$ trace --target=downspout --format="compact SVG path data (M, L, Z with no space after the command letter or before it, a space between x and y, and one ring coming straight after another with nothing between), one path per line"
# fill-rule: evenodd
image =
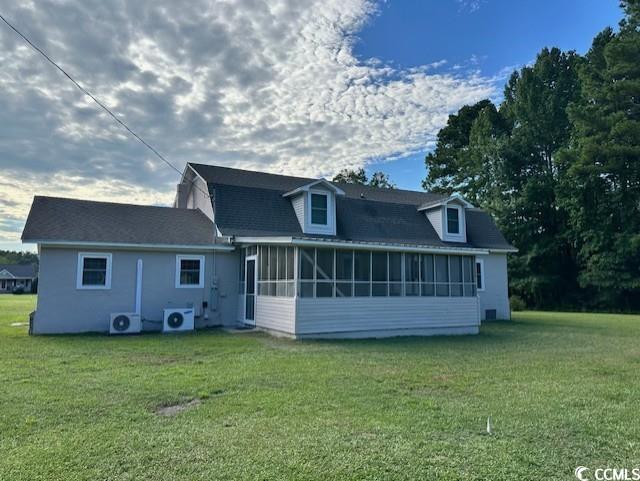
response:
M141 316L141 307L142 285L143 263L142 259L137 259L136 280L135 305L135 313Z

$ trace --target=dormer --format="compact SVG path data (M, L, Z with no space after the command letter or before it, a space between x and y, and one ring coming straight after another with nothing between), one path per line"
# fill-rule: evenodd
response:
M284 194L283 197L290 199L303 233L314 234L336 235L336 196L342 196L346 193L325 179L317 179L319 180L304 185Z
M426 203L418 207L418 211L424 212L427 218L434 228L441 240L451 242L460 242L464 243L467 241L466 230L466 209L475 207L463 198L460 194L454 194L449 197Z

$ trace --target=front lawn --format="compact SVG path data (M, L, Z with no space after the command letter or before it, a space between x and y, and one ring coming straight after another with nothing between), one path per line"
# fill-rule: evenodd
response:
M637 468L640 458L640 316L519 312L514 321L484 325L479 336L381 340L304 342L281 340L257 333L229 334L215 330L186 335L28 337L24 323L36 300L33 296L0 296L0 480L352 480L571 480L576 466ZM488 415L493 417L494 436L483 434ZM163 411L158 409L190 401L189 405Z

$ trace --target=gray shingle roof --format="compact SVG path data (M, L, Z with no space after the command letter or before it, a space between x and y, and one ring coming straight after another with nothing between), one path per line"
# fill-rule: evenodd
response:
M36 276L37 270L37 266L30 264L0 264L0 273L4 270L8 271L12 275L17 278L32 278Z
M490 215L478 209L468 209L467 214L467 243L442 242L423 213L417 211L417 206L445 199L443 195L395 189L386 189L350 184L334 183L347 194L336 198L337 220L337 239L342 240L366 242L383 242L404 244L490 248L513 248L502 235ZM303 234L290 201L283 194L318 179L285 176L200 164L189 164L207 182L213 199L217 226L224 235L239 236L281 236L326 238L328 236Z
M22 236L23 241L47 240L52 241L93 242L139 244L192 245L209 245L214 243L214 230L212 221L199 210L112 203L50 197L35 196Z
M319 180L311 178L288 176L209 165L190 163L189 165L204 179L210 184L243 187L251 187L278 191L285 193L307 184ZM355 198L363 198L390 203L413 204L417 205L427 202L443 199L448 196L437 194L398 189L384 189L368 186L331 182L344 191L346 197Z

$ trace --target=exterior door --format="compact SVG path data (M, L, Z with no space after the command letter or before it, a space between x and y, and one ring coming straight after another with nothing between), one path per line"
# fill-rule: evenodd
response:
M256 288L256 266L257 260L256 256L251 256L246 258L245 265L245 323L248 324L255 325Z

